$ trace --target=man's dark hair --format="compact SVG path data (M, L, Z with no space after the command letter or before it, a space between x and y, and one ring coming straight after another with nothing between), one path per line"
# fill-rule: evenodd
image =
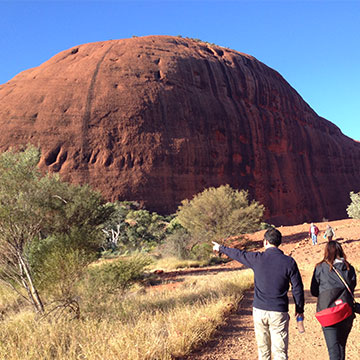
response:
M274 228L270 228L265 232L264 237L270 244L275 246L277 247L281 244L282 240L282 234L278 230Z

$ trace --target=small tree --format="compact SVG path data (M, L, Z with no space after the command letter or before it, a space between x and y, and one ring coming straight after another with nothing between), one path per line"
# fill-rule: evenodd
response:
M82 305L85 313L91 313L91 318L102 320L108 315L112 319L120 314L114 314L111 304L116 302L117 306L127 295L127 291L131 288L133 284L141 282L146 278L145 269L151 262L150 256L138 253L136 253L130 256L120 257L111 262L103 262L89 267L81 283L82 295Z
M121 202L117 201L111 204L114 208L114 212L107 220L104 225L103 231L105 235L105 240L102 246L103 250L118 250L121 252L125 252L129 246L129 240L126 233L126 229L130 226L126 221L126 218L130 211L134 210L138 210L140 206L137 202L125 201Z
M103 231L106 235L106 239L103 245L103 250L117 250L123 253L136 250L149 250L161 243L165 236L170 219L162 216L154 212L150 212L144 209L140 209L138 203L134 202L125 201L114 203L115 210L111 217L106 222Z
M44 313L44 306L39 293L39 285L48 277L47 284L56 281L56 277L49 279L48 273L43 271L54 267L45 264L56 264L48 257L59 253L58 248L66 249L68 258L75 259L71 252L76 251L80 254L88 254L98 249L101 232L100 226L111 213L113 208L104 205L99 194L95 193L87 186L83 187L71 185L60 181L58 176L47 175L43 176L37 167L40 157L40 151L33 147L28 147L25 151L19 152L8 151L0 155L0 279L32 304L35 310L40 313ZM64 275L64 268L57 270Z
M159 249L161 254L166 257L168 256L175 257L179 259L189 259L191 254L190 255L190 251L192 246L192 238L190 234L182 227L170 233L169 233L163 243Z
M0 278L8 285L17 291L19 285L26 290L27 296L21 295L32 303L37 312L44 312L43 304L36 288L27 258L24 254L25 246L27 243L38 236L46 219L46 215L41 208L41 198L46 190L47 183L36 168L36 166L40 158L40 154L35 148L30 148L21 153L6 152L0 156L0 263L1 269Z
M178 207L177 217L181 225L189 231L194 237L208 241L213 240L217 240L231 236L254 231L259 229L264 210L264 206L255 201L248 202L248 192L243 190L238 191L233 189L228 185L223 185L217 188L209 188L198 194L190 201L186 200L182 201L182 205Z
M356 193L355 194L352 190L350 193L350 196L351 202L348 206L346 210L349 217L355 219L360 219L360 192Z
M131 210L127 215L125 221L128 225L126 228L126 234L127 236L129 249L134 250L148 250L159 244L165 238L166 227L169 223L162 216L154 212L150 212L146 210Z

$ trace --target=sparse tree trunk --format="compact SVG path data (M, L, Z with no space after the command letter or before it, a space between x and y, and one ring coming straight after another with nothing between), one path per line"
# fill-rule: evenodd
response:
M18 253L17 256L19 264L21 276L21 280L23 285L27 292L30 301L33 305L37 313L43 314L44 312L44 307L40 297L36 288L34 285L32 277L30 273L28 264L27 263L24 259L21 253Z

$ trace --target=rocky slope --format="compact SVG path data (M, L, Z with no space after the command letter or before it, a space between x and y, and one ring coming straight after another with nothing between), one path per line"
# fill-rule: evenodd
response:
M292 224L310 220L344 218L350 190L360 191L360 144L343 135L335 125L317 115L279 74L251 56L218 46L183 38L164 36L145 37L86 44L61 52L38 67L22 72L7 83L0 86L0 152L12 146L31 143L42 148L41 167L61 174L64 179L74 182L89 183L109 199L142 200L149 209L165 213L173 213L182 199L188 198L207 187L229 183L232 187L248 189L251 195L264 204L267 210L267 220L275 224Z

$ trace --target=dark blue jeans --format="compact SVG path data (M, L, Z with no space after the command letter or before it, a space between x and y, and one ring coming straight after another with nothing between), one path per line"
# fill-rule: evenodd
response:
M345 350L347 339L352 327L354 317L353 315L339 323L332 326L322 327L325 338L328 350L330 360L345 360Z

